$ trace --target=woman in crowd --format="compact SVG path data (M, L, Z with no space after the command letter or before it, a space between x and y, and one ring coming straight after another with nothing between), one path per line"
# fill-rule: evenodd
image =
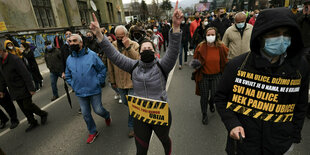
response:
M205 32L206 36L206 40L200 43L197 47L194 55L192 63L191 61L191 66L196 69L193 74L196 84L196 95L201 96L200 102L201 106L202 116L202 122L204 125L208 125L208 120L207 111L208 103L210 106L210 111L213 112L215 111L214 105L214 101L213 101L216 89L217 84L220 78L226 64L227 60L228 49L220 40L219 34L215 27L210 27Z
M133 60L119 53L107 39L100 32L100 27L95 15L93 13L94 22L91 23L90 28L97 37L100 46L106 54L109 59L117 66L125 71L132 73L133 88L135 96L157 100L167 101L166 84L168 75L175 65L179 52L182 34L180 30L180 25L183 18L182 12L177 8L178 2L175 7L176 9L173 15L173 28L169 35L169 46L164 57L161 59L155 58L155 48L153 43L148 40L141 41L139 51L141 56L141 60ZM171 123L171 113L169 109L168 126L160 125L154 125L143 122L135 118L134 121L134 129L137 152L137 155L146 155L148 150L149 142L153 130L164 146L165 154L170 155L171 153L171 142L169 134Z
M41 74L37 63L34 56L34 52L30 49L30 45L28 43L24 42L25 43L21 43L20 47L20 51L21 51L23 57L26 58L27 62L28 62L28 66L27 66L32 76L33 80L35 84L35 87L36 91L40 90L41 85L42 87L42 82L43 78Z

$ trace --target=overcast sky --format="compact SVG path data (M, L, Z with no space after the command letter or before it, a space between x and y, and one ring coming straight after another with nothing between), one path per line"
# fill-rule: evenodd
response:
M132 1L130 0L122 0L123 2L123 4L129 3ZM153 1L151 0L145 0L146 3L149 4ZM178 0L169 0L172 2L176 2ZM162 2L162 0L159 0L159 2ZM138 0L140 2L143 0ZM181 1L183 0L179 0L179 2Z

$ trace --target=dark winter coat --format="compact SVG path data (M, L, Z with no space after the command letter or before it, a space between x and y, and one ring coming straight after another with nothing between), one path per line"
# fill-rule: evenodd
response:
M71 55L72 51L70 50L70 46L68 44L64 44L61 49L61 57L63 68L63 72L64 72L66 68L66 64L67 58Z
M225 126L229 134L232 129L238 126L242 126L245 131L245 139L243 144L238 144L238 155L250 154L253 155L282 155L288 150L293 143L299 143L301 139L301 132L307 108L308 96L308 85L309 81L308 74L308 65L305 59L302 55L303 51L300 31L296 22L296 18L290 10L285 8L279 8L275 9L268 9L261 12L254 26L251 38L251 51L246 61L247 53L239 56L231 60L226 67L223 76L222 80L219 84L215 97L215 104ZM301 77L300 91L292 95L291 92L289 97L287 93L278 93L283 95L275 105L292 103L296 105L293 112L292 120L290 121L277 122L273 121L267 121L238 113L226 108L229 107L228 101L230 100L233 94L233 86L236 79L237 73L243 62L245 62L244 69L254 73L265 74L281 77ZM291 28L291 45L287 50L287 55L282 64L277 63L272 64L264 57L260 53L261 48L259 38L261 35L280 26L285 26ZM234 140L228 136L226 150L229 154L233 154L234 150ZM257 88L253 88L257 91L262 90Z
M2 59L0 59L0 92L4 92L4 88L5 90L7 86L8 87L10 94L13 100L18 100L31 97L30 91L35 91L35 87L34 86L31 78L31 74L30 74L22 60L18 57L12 54L8 53L8 57L7 58L4 62L4 64L2 64Z
M222 21L218 18L215 19L215 20L210 23L210 27L216 27L218 31L219 34L220 32L220 37L223 38L225 32L231 25L231 23L229 19L225 18L222 19Z
M85 44L85 47L90 49L96 53L103 53L96 40L97 39L93 39L91 40L87 38L85 40L84 46Z
M182 44L185 44L189 42L191 37L190 34L190 24L185 24L187 23L181 25L182 33Z
M43 78L41 74L37 63L34 56L34 52L30 49L29 49L27 50L26 50L22 53L23 57L27 59L28 63L28 66L29 70L31 73L34 81L38 81L36 82L43 80Z
M196 47L203 41L205 40L206 35L206 31L209 26L210 25L205 26L205 27L204 29L201 23L199 27L197 27L197 29L195 31L192 39L195 46Z
M54 48L49 51L46 49L44 57L45 57L45 61L47 66L47 68L51 71L49 72L60 73L64 72L63 67L64 69L63 63L61 52L59 49L52 47Z
M303 14L298 14L297 21L297 22L300 27L302 33L302 37L304 45L304 47L310 48L310 15L306 16Z

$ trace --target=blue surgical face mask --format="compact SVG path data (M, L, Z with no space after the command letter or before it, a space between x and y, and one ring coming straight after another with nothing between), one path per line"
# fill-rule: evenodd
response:
M286 52L287 48L291 45L291 37L282 36L278 36L278 37L269 38L265 39L265 45L264 50L268 55L273 56L277 56L281 55Z
M241 29L245 26L245 22L241 23L237 23L236 26L237 28Z
M48 45L47 47L46 45L47 50L51 50L52 49L52 45Z

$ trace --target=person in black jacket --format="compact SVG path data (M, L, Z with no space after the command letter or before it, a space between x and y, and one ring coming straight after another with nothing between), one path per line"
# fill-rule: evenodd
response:
M308 49L305 52L308 62L310 62L310 0L305 0L304 3L304 7L302 11L297 16L297 22L300 27L302 33L302 37L305 49L306 48ZM308 105L307 118L310 119L310 106L309 106ZM310 102L309 104L310 105Z
M288 8L275 8L262 11L258 17L252 32L250 49L251 47L251 52L236 57L230 61L226 67L221 81L216 92L215 101L217 109L225 126L228 131L228 136L226 150L228 154L233 154L236 152L241 155L246 154L283 154L289 150L293 143L300 143L301 139L301 132L307 108L309 75L309 69L306 61L303 55L303 44L301 38L301 34L297 24L295 15ZM242 136L244 142L234 145L234 140L239 140Z
M66 61L69 56L69 54L70 56L72 52L71 52L69 44L69 39L72 34L72 31L68 29L66 31L65 29L65 34L66 40L65 44L62 46L60 50L61 50L61 58L63 66L62 74L62 78L65 79L65 72L64 74L66 66Z
M190 19L184 18L184 22L183 20L181 25L182 26L180 26L183 33L182 34L182 39L180 51L179 58L179 69L182 69L182 64L183 60L182 55L183 57L183 48L184 50L184 62L187 63L187 56L188 48L188 44L190 40L190 25L189 23Z
M31 49L29 44L25 42L20 44L21 48L20 49L22 52L23 57L27 59L29 71L31 73L33 80L35 84L36 91L40 90L40 86L42 86L42 82L43 78L41 74L37 63L34 56L34 52Z
M57 85L57 81L60 76L60 78L62 77L63 69L64 68L63 65L61 51L58 49L52 46L51 42L50 41L46 41L45 44L46 49L45 50L45 56L44 54L46 64L48 69L50 70L50 74L51 84L52 88L53 96L51 99L51 101L53 101L57 99L59 97L58 92Z
M226 18L226 14L224 9L223 8L219 8L221 9L218 9L218 18L217 18L213 21L210 23L210 27L216 27L220 34L221 39L223 37L226 30L231 26L231 22L230 20Z
M204 41L206 36L205 33L206 35L206 31L210 26L208 25L210 25L207 18L203 19L202 19L200 23L200 24L195 31L192 40L193 38L193 43L196 48L198 45L199 44L203 41Z
M38 126L37 120L35 119L33 114L38 114L41 118L41 124L45 124L47 120L48 113L42 110L36 105L32 101L32 97L35 93L35 89L31 79L31 75L23 62L20 58L14 55L7 52L3 49L3 45L0 45L0 98L4 98L6 86L8 88L12 99L16 101L22 111L25 115L30 125L26 130L27 132L33 129Z

